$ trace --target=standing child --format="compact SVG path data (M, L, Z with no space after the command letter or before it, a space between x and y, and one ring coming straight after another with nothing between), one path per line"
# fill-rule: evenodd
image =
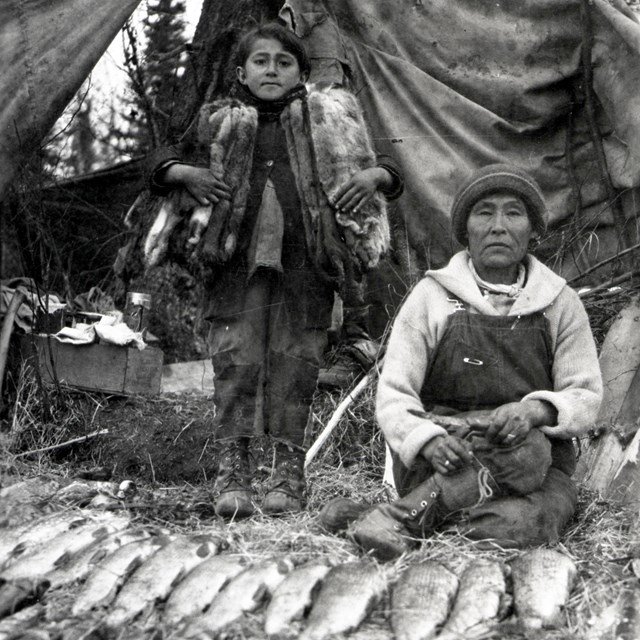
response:
M283 514L302 510L304 491L304 436L319 369L326 346L335 289L348 296L360 266L373 267L388 244L388 230L381 192L388 198L400 195L403 183L392 159L373 155L355 98L341 89L305 90L310 64L300 39L284 27L274 22L251 30L239 42L237 75L239 99L228 99L202 108L196 143L162 151L155 157L151 178L152 190L159 195L186 191L202 207L210 207L208 226L201 237L192 238L195 259L211 271L207 283L207 317L211 322L209 337L214 373L215 430L219 459L216 513L225 518L249 517L255 510L249 462L258 398L263 398L263 424L274 442L275 464L262 505L263 514Z

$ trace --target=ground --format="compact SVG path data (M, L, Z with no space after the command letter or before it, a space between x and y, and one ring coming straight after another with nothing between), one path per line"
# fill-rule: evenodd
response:
M80 478L133 480L139 489L135 497L123 504L135 524L145 527L161 527L176 533L211 533L222 538L229 547L253 560L288 555L297 563L319 558L335 564L360 559L358 549L349 539L322 531L317 512L331 497L344 496L370 504L391 499L394 491L382 483L384 445L373 419L373 385L369 385L343 416L331 437L308 469L308 508L304 513L279 520L259 514L245 522L226 524L213 513L212 481L216 468L210 425L213 408L211 397L193 394L124 398L42 386L25 374L15 384L14 401L4 416L0 433L0 491L41 477L63 487ZM553 548L573 558L579 573L560 628L545 630L535 635L536 640L593 640L610 636L595 633L606 606L619 606L620 594L639 589L636 514L581 487L578 510L565 535ZM389 589L353 637L371 640L392 638L389 626L390 594L394 581L409 564L427 558L439 560L457 572L474 557L492 557L508 564L518 552L482 548L454 533L442 533L425 540L417 550L395 562L380 565ZM81 584L47 594L44 600L48 639L60 631L60 625L68 624L68 608ZM313 407L308 440L313 441L344 398L344 392L318 392ZM12 511L4 505L0 526L8 526L63 504L56 497L28 500ZM270 470L270 450L262 438L253 476L259 499ZM263 638L261 612L246 617L230 635L235 638ZM512 640L530 639L508 617L494 632L484 636ZM142 622L133 625L124 638L148 638ZM604 322L598 321L596 336L604 335ZM166 638L173 637L170 630L159 627ZM609 304L606 322L612 321Z

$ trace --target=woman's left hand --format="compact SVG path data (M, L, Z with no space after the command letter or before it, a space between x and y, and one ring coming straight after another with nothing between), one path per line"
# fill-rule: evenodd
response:
M332 203L337 210L347 213L357 213L373 196L380 186L383 186L387 181L391 179L388 172L382 167L373 167L359 171L353 175L338 191Z
M467 419L470 425L486 429L485 437L489 442L511 446L519 444L524 441L531 429L543 425L554 425L557 417L555 408L547 402L536 400L529 400L525 401L508 403L495 409L485 417Z

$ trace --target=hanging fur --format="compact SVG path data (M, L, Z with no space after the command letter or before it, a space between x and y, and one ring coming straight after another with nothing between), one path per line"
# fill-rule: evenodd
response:
M310 255L319 269L340 284L353 282L357 271L374 268L389 247L389 228L384 199L377 193L358 214L337 213L330 203L341 186L360 170L375 166L376 160L360 108L355 97L342 89L311 90L306 99L294 99L283 111L281 118L286 137L290 160L302 207L305 239ZM237 100L227 99L203 106L198 125L198 140L210 145L210 170L228 185L232 194L231 200L221 200L212 207L200 207L191 215L189 239L184 249L193 252L191 259L205 267L226 262L235 251L240 227L245 213L258 120L257 110ZM144 246L148 265L157 264L166 253L166 238L174 232L179 222L181 202L177 196L171 196L160 212Z
M194 254L193 260L202 260L204 264L216 264L226 262L234 252L237 245L238 234L244 215L250 186L249 180L258 121L257 111L236 100L225 100L206 107L201 113L201 121L199 131L200 140L210 141L210 169L213 174L225 182L230 189L232 196L230 200L221 199L212 209L205 232Z
M359 103L353 94L337 87L309 92L308 103L311 136L319 180L329 202L333 202L340 188L355 174L361 170L376 166L376 158ZM377 192L357 213L336 213L336 220L341 227L346 243L366 270L374 268L390 246L390 232L385 201L381 194Z

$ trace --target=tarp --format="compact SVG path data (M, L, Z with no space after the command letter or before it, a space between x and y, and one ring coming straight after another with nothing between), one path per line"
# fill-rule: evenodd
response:
M122 26L138 4L139 0L12 0L1 0L0 5L0 85L2 92L0 103L0 199L19 166L36 149Z
M452 250L448 218L456 187L473 170L491 162L510 162L530 171L539 180L548 202L552 224L557 230L578 210L572 229L583 222L603 225L611 222L602 163L598 163L587 115L581 59L587 26L583 13L586 3L579 0L503 0L494 3L475 0L287 0L281 14L308 45L312 59L312 81L331 81L348 84L361 100L379 150L391 153L399 160L406 176L406 192L397 205L405 222L408 244L434 267L445 261ZM593 33L592 60L595 109L611 178L618 197L633 204L640 178L640 26L627 6L616 0L615 7L603 0L592 0L588 15ZM563 236L556 234L556 246Z

